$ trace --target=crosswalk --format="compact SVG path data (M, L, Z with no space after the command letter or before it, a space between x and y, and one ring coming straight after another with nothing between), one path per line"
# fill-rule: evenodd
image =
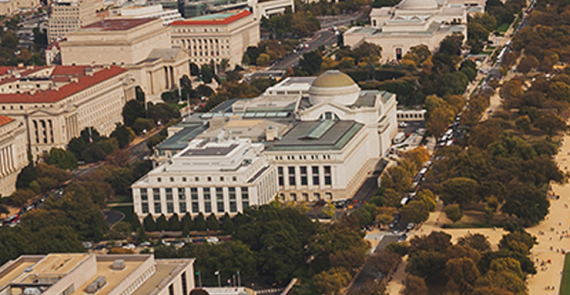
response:
M256 290L256 294L281 294L281 292L285 289L281 288L275 288L277 289L272 289Z

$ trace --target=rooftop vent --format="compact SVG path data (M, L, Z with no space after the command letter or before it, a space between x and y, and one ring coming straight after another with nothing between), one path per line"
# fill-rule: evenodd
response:
M106 284L106 280L105 276L98 276L93 282L88 285L85 291L90 294L96 293L99 289L100 289Z
M118 259L114 261L112 267L113 270L123 270L125 267L125 261L122 259Z

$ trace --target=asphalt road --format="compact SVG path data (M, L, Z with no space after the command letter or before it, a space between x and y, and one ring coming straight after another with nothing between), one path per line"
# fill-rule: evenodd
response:
M103 213L107 222L109 227L122 220L125 216L123 213L117 211L109 210L104 210Z
M347 294L352 294L356 292L360 288L364 286L367 281L374 281L379 276L380 272L373 264L372 259L367 259L361 271L357 275ZM376 248L374 253L378 253L379 251L384 250L387 245L392 242L397 242L400 236L390 233L386 233Z
M324 45L325 47L330 46L336 42L336 39L333 32L329 30L322 30L317 32L314 38L305 43L309 45L309 48L301 50L296 53L292 53L285 57L275 64L267 70L284 70L297 65L300 57L304 53L316 50L320 46Z

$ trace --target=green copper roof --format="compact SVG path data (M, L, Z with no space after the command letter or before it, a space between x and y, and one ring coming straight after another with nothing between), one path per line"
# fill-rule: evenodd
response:
M356 135L363 125L354 121L334 121L327 120L323 121L308 121L300 122L296 125L280 140L268 148L268 151L293 151L326 150L340 150Z

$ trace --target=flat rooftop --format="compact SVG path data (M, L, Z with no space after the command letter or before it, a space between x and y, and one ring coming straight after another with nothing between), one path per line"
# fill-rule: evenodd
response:
M155 20L155 18L134 18L132 19L122 18L120 19L107 19L100 21L94 23L83 27L81 30L85 29L89 30L102 31L123 31L132 29Z
M114 270L110 267L113 265L113 260L103 261L97 260L96 264L97 266L97 275L75 290L75 292L71 295L93 295L86 292L87 287L96 277L100 276L104 276L106 279L106 284L102 288L97 291L96 295L107 295L130 275L142 264L143 264L144 260L129 260L125 259L125 268L121 270Z
M183 20L171 22L170 26L176 26L199 25L226 25L236 21L252 14L247 10L246 10L236 11L224 13L219 13L199 16Z
M181 157L195 157L218 156L225 156L232 152L236 148L238 147L238 144L232 144L225 146L211 146L210 144L206 144L203 148L197 147L199 148L188 148L182 152Z
M268 148L268 151L294 151L317 150L340 150L356 135L363 125L354 121L337 121L326 120L322 121L308 121L300 122L296 125L275 144Z

